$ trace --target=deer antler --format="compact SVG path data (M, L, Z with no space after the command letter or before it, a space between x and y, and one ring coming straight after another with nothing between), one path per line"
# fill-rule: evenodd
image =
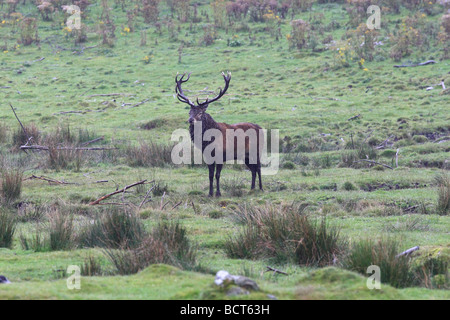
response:
M226 74L222 71L222 76L224 77L225 83L224 89L219 88L219 94L214 98L210 100L207 98L205 102L200 103L197 97L197 106L187 97L186 97L181 88L181 84L188 81L190 77L191 73L188 74L186 79L184 81L185 73L179 78L178 72L175 79L176 83L176 87L175 90L177 94L177 98L182 102L189 104L192 107L207 107L209 104L218 100L225 94L228 89L231 78L231 71Z
M177 93L177 97L180 101L188 104L192 107L196 107L194 103L188 98L184 95L183 90L182 92L181 84L188 81L190 77L191 73L188 74L186 80L183 80L186 74L186 73L183 74L179 80L178 78L179 74L177 73L175 80L176 81L176 85L175 92Z
M209 104L218 100L225 94L228 89L231 78L231 72L227 72L226 76L224 72L222 72L222 76L223 76L225 81L225 85L224 89L219 88L219 94L214 98L210 100L207 98L205 102L201 103L200 104L197 98L197 101L198 105L204 107L202 106L206 106Z

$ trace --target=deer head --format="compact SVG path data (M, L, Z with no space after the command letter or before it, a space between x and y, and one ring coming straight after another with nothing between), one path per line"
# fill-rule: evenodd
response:
M225 85L224 89L219 89L219 94L212 99L207 98L204 102L199 102L198 97L196 103L196 104L189 99L183 92L181 87L182 83L187 82L189 79L191 74L190 72L184 80L186 73L179 78L178 73L175 79L176 83L176 87L175 90L177 94L177 98L182 102L190 105L189 120L187 121L191 124L197 121L201 121L204 114L210 103L214 102L220 99L225 93L229 87L229 83L231 79L231 73L229 72L226 74L222 72L225 81Z

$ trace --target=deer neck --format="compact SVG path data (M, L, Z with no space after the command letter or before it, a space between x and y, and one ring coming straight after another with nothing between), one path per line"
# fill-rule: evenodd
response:
M206 145L207 145L213 141L203 141L203 135L207 130L212 129L219 129L219 127L217 123L208 113L204 113L202 117L201 124L201 139L198 140L202 142L202 149L204 149ZM195 143L196 141L194 137L195 135L194 128L194 124L190 124L189 130L190 132L191 140Z

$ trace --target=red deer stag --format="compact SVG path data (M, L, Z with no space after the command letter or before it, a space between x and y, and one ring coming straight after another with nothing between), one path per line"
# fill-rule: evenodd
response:
M175 91L179 100L190 105L189 119L191 140L193 141L195 146L202 150L203 155L206 148L213 149L212 156L215 157L215 152L221 152L220 160L212 163L208 164L210 185L209 196L213 196L213 181L215 172L217 186L216 195L217 197L221 196L219 181L223 163L228 160L243 160L252 173L252 177L251 190L255 188L256 173L259 178L259 187L262 191L260 153L263 143L263 134L262 129L259 125L251 123L243 123L229 124L216 122L206 111L210 103L217 101L227 92L231 78L231 72L226 74L222 73L225 81L225 85L224 89L220 89L219 94L211 100L207 98L205 102L200 103L197 97L197 104L193 103L183 92L181 85L189 80L190 72L184 80L186 73L179 77L178 73L175 79L176 85ZM222 139L204 139L205 132L211 129L215 129L220 131ZM196 131L195 126L201 126L201 130ZM255 139L250 139L252 134ZM196 136L199 132L201 137Z

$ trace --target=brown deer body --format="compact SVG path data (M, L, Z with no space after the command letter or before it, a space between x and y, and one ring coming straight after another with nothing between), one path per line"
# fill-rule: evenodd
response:
M197 100L197 104L195 104L185 96L180 85L190 79L190 73L184 81L185 73L180 78L176 77L176 92L179 100L190 105L189 120L191 138L197 148L201 149L203 154L206 148L214 150L212 156L218 153L219 160L212 163L208 164L210 185L209 196L213 196L213 181L215 174L217 184L216 193L217 197L221 195L220 188L220 177L223 163L228 160L243 160L252 173L252 178L251 189L255 189L256 175L258 175L259 181L259 187L262 191L261 170L261 165L260 156L263 136L262 129L259 125L251 123L243 123L229 124L216 122L206 111L209 104L220 99L228 89L231 78L230 72L226 75L222 73L225 81L225 85L224 90L220 89L219 95L212 99L201 103ZM221 139L215 139L213 138L209 141L205 141L204 136L206 132L211 129L218 130L221 134ZM195 126L201 125L201 130L196 131ZM252 132L253 134L254 139L251 139ZM195 135L200 133L200 137Z

